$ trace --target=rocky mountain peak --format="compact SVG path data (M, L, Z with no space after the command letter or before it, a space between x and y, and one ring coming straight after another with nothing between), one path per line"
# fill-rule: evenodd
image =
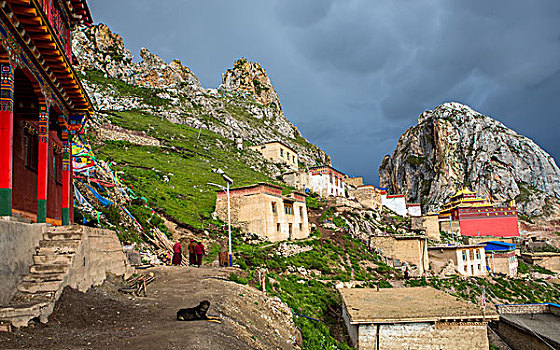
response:
M464 187L468 187L496 203L503 203L516 198L520 212L527 215L536 216L560 210L560 171L553 158L530 139L519 134L495 120L459 103L444 103L432 110L425 111L419 116L417 125L407 130L400 138L392 156L386 156L379 169L380 185L398 193L403 192L407 194L409 201L421 202L424 211L438 210L451 194Z
M198 78L188 67L183 66L179 60L175 60L168 64L162 59L145 48L141 48L140 55L142 61L138 63L133 62L133 57L131 53L125 46L123 39L119 34L113 33L109 27L104 24L87 27L73 35L73 51L76 57L75 65L80 70L98 70L103 72L109 77L125 81L130 84L159 89L175 89L188 88L196 90L201 88Z
M265 69L259 63L248 61L245 57L235 61L233 68L227 70L222 75L222 88L231 91L245 91L253 95L258 102L267 106L271 105L280 111L282 110L278 96L274 89Z

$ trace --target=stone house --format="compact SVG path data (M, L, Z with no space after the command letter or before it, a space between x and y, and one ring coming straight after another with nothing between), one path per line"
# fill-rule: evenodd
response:
M464 276L483 276L487 275L485 251L483 246L475 245L470 245L456 246L436 246L428 247L428 253L432 270L437 274L441 274L443 272L446 274L450 274L446 268L451 264L453 265L458 273Z
M487 331L487 322L499 319L497 313L492 309L484 310L475 305L464 302L444 292L428 287L413 287L415 288L367 289L360 288L350 289L338 289L342 299L343 317L352 345L359 350L377 350L426 349L487 350L489 346Z
M537 252L535 253L522 253L521 257L523 261L529 264L533 264L549 270L555 273L560 273L560 253L550 252Z
M497 241L490 241L479 244L484 246L486 258L486 263L489 269L493 273L499 273L514 277L517 275L518 261L515 252L516 248L515 244Z
M502 339L514 350L539 350L560 349L560 306L557 304L544 303L540 304L526 304L496 305L500 317L499 322L493 322L491 326Z
M290 147L283 143L279 141L272 141L267 143L250 147L249 148L262 154L265 158L274 163L282 163L287 165L294 170L298 171L298 157L297 152Z
M346 184L351 187L356 188L363 186L363 178L361 177L347 177L345 180Z
M279 241L289 239L301 239L309 236L309 228L306 204L306 195L295 191L289 196L282 196L282 187L264 183L253 185L234 189L230 189L231 215L231 222L233 226L239 226L244 233L253 233L273 241ZM216 213L221 220L227 222L227 191L217 191Z
M398 259L416 267L416 270L412 269L413 274L420 275L426 272L429 268L429 263L427 247L427 238L424 236L388 235L375 235L369 237L369 244L370 248L374 249L381 254L394 260Z
M311 167L309 170L309 188L313 191L324 197L333 196L339 196L346 197L346 187L345 180L346 176L341 172L328 165L323 165L321 166Z
M385 188L377 188L371 185L365 185L349 191L349 195L354 197L364 206L371 209L378 209L382 207L386 207L401 216L407 216L418 217L422 215L420 203L407 203L405 194L399 194L389 195Z
M309 186L310 181L309 177L309 173L304 169L297 170L291 170L286 172L282 174L282 180L287 184L295 188L300 191L305 191Z

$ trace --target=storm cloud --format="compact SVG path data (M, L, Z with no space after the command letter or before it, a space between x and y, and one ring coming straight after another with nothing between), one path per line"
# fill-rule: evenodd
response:
M336 167L350 175L364 176L369 183L377 184L377 169L384 155L392 152L401 133L415 124L420 113L448 101L464 103L531 138L558 160L560 153L558 118L560 111L560 2L556 0L518 1L463 1L433 0L421 1L401 0L380 2L367 0L237 0L159 0L89 0L95 20L107 24L124 38L128 48L136 55L143 45L168 61L178 58L195 72L205 87L217 87L221 81L221 73L232 66L235 59L243 57L263 64L279 94L287 118L299 127L303 134L330 154Z

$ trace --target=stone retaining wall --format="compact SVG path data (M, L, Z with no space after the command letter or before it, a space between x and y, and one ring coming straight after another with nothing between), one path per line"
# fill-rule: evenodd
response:
M17 290L17 283L21 280L22 276L29 273L29 267L33 262L33 255L41 239L46 226L43 224L32 224L4 221L0 221L0 306L8 303Z

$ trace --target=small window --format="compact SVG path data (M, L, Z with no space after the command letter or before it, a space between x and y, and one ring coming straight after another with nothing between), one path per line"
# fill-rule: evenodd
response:
M276 203L272 202L274 203L271 203L272 211L272 213L276 213L277 212L276 209Z
M277 223L277 228L276 226L277 232L278 232L282 231L280 229L280 223Z
M299 231L302 232L303 230L303 224L301 223L299 223Z
M62 184L62 153L53 153L53 169L55 177L55 182L59 184Z
M281 150L280 148L280 157L283 157L283 153L284 153L282 148Z
M299 208L300 216L303 220L303 208L301 207Z
M38 138L36 134L32 134L27 130L25 130L24 135L25 159L25 166L30 169L36 172L38 169Z
M293 213L293 207L290 205L285 204L284 210L285 208L285 214L290 215L294 214Z
M466 251L462 251L462 257L463 261L466 261L467 259L467 253Z

